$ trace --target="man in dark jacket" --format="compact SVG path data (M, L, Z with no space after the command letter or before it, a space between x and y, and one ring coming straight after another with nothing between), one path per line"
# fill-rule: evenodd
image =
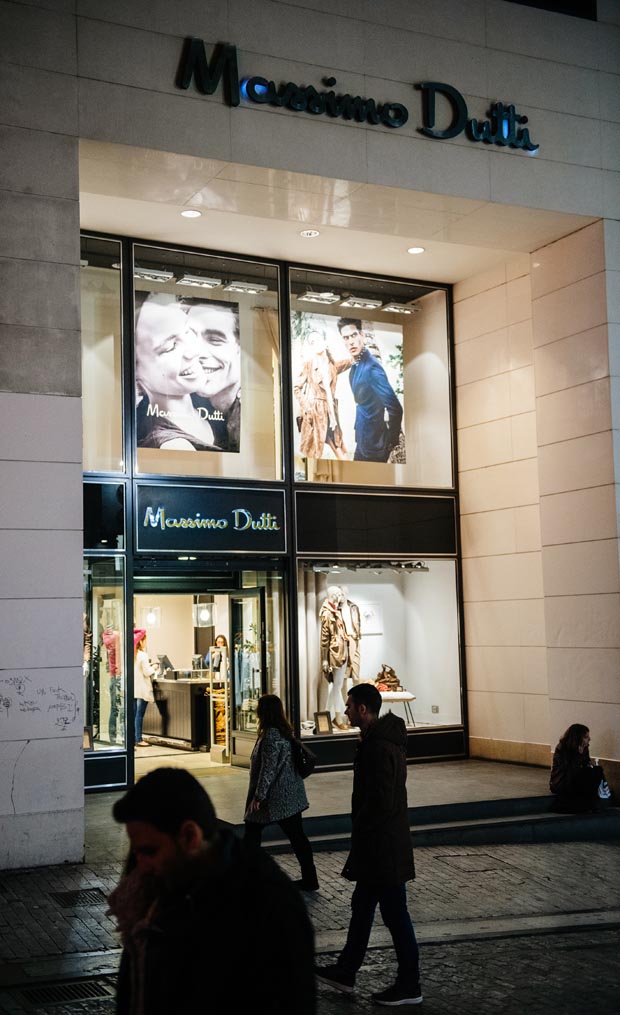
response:
M361 728L361 738L354 760L351 849L342 873L345 878L357 882L351 901L352 913L346 943L335 965L316 968L317 980L344 993L353 993L356 974L362 964L368 944L377 904L394 943L398 965L395 985L372 996L376 1003L391 1006L421 1003L423 999L419 979L419 953L414 930L407 907L406 882L415 878L413 855L408 818L406 783L406 728L403 720L391 713L378 718L382 702L380 693L373 684L361 683L352 687L348 694L346 712L352 725Z
M278 865L262 849L245 845L225 822L218 822L211 800L198 781L182 769L160 768L141 778L113 807L114 819L126 825L132 851L125 875L110 897L110 912L116 916L123 943L117 993L118 1015L162 1015L227 1010L234 995L255 1013L290 1015L291 1009L309 1015L316 1013L316 992L313 965L313 931L301 895Z

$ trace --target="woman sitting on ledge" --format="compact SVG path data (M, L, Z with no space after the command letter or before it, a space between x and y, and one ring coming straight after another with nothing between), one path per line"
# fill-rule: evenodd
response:
M603 793L609 794L602 767L591 760L589 752L590 734L588 727L577 723L571 725L564 733L555 749L550 778L550 791L557 796L552 809L562 813L582 813L597 811L604 803L599 794L599 786L604 783Z

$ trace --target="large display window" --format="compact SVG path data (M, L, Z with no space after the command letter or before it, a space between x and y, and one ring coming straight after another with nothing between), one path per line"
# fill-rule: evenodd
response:
M298 569L298 606L300 695L302 735L355 734L344 714L348 688L361 681L374 682L382 694L385 709L399 713L410 729L457 725L463 722L460 683L458 604L455 565L453 560L415 558L391 561L333 563L325 562L304 562Z
M298 269L290 269L295 471L295 481L405 487L450 488L453 484L447 295L445 290L416 284Z
M142 474L187 475L214 478L247 478L272 481L282 478L280 344L278 314L278 268L272 265L137 245L134 249L134 347L136 458L137 471Z
M123 449L122 403L123 395L122 372L121 245L116 241L84 236L81 242L81 278L82 383L84 470L94 472L123 472L125 467Z
M126 698L127 682L126 678L124 560L120 555L107 558L87 557L84 562L83 582L84 592L83 621L83 656L85 724L94 751L108 751L126 747Z

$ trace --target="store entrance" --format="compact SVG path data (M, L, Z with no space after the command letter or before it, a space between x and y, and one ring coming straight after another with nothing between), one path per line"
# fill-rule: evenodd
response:
M238 756L237 739L254 742L257 731L257 700L267 688L266 587L202 592L194 590L137 591L134 596L134 644L142 646L152 670L153 700L146 705L141 725L136 717L141 709L134 703L135 778L161 765L178 765L196 773L246 763L247 749ZM134 655L134 699L141 685L138 671L141 665L137 649Z

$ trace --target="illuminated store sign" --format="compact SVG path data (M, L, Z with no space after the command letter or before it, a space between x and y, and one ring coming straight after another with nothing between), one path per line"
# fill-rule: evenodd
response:
M194 78L197 90L206 95L213 95L222 79L225 98L230 106L239 106L242 97L251 102L307 113L314 116L321 115L394 128L402 127L409 120L409 111L402 103L380 102L375 99L334 92L337 81L334 77L323 78L326 91L290 82L278 84L260 75L239 79L236 47L231 45L216 45L209 64L203 40L189 37L185 42L176 82L179 88L187 90ZM521 126L528 122L527 116L519 114L513 105L494 101L488 112L489 119L480 121L469 117L465 99L457 89L447 83L424 81L413 86L423 92L422 126L416 129L427 137L439 140L452 138L464 132L471 141L522 149L531 153L536 152L540 146L531 140L528 128ZM437 94L443 96L450 108L451 120L446 126L436 126L435 98Z
M284 516L284 497L282 492L222 489L214 490L192 487L145 487L138 487L137 534L137 546L140 551L176 552L232 552L269 553L285 551Z

